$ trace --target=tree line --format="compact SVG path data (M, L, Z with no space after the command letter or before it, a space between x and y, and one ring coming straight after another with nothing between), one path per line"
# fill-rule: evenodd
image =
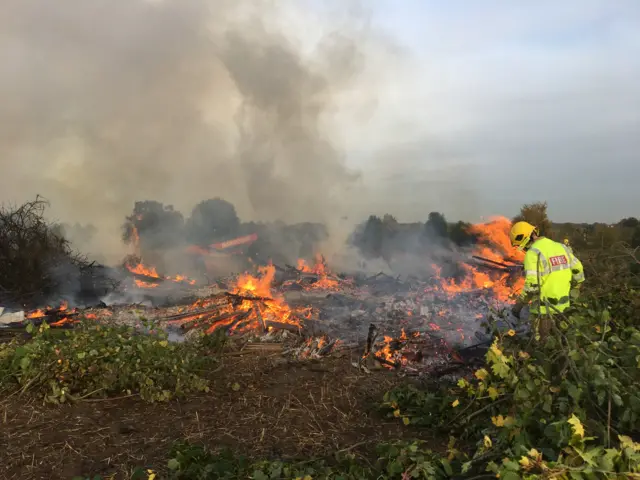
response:
M411 249L415 252L436 247L445 248L465 247L475 244L478 240L472 229L472 224L463 221L449 222L441 212L430 212L425 222L399 223L393 215L371 216L357 228L351 238L351 243L358 248L366 258L382 258L388 261L393 255ZM617 243L623 243L633 248L640 247L640 221L634 217L624 218L616 224L592 223L554 223L549 219L546 202L538 202L523 205L512 221L526 221L538 227L541 234L558 241L568 240L573 247L580 249L609 248Z

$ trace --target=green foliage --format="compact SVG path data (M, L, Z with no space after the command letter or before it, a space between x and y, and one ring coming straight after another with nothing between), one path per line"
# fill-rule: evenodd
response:
M4 372L0 380L0 391L9 392L31 393L43 396L47 402L58 403L93 396L104 396L112 394L138 394L146 401L163 401L192 392L208 390L208 382L202 375L212 358L201 344L177 344L168 342L166 335L161 331L151 334L140 334L125 326L106 326L87 321L78 327L63 333L50 329L45 322L38 329L29 324L28 331L34 335L28 342L15 341L0 346L0 371Z
M283 479L314 480L326 479L343 480L363 480L372 478L385 479L413 479L436 480L448 478L449 464L428 450L419 442L409 443L401 442L379 445L378 450L378 461L373 465L357 461L354 455L337 456L330 461L322 459L296 462L270 461L251 462L246 458L233 455L230 451L224 450L218 453L213 453L201 446L182 442L174 444L167 466L170 473L169 478L175 480L198 480L247 478L257 480Z
M530 204L526 204L522 206L520 212L513 220L514 223L518 221L525 221L537 227L541 235L548 236L552 235L552 225L547 214L547 202L537 202Z
M405 424L435 426L475 447L462 453L451 447L450 458L462 473L491 471L503 478L631 478L640 477L640 445L633 442L624 432L637 432L640 427L640 392L637 388L640 378L640 335L633 318L615 317L596 300L578 305L570 314L556 316L553 335L544 344L530 338L516 338L511 331L496 339L486 355L486 365L474 373L473 377L460 379L457 384L423 390L405 386L388 393L385 397L383 407L390 416L402 418ZM585 437L586 430L594 437Z

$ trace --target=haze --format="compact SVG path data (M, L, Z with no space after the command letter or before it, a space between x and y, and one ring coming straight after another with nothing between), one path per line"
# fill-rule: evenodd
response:
M346 217L355 223L370 213L392 213L402 220L424 220L433 209L452 219L474 219L493 214L513 215L523 202L548 200L552 218L559 221L613 221L638 213L640 161L640 4L635 0L538 2L373 0L360 3L330 1L114 0L5 0L0 18L0 201L18 203L40 194L51 200L53 215L60 220L98 225L105 245L116 248L120 225L137 200L153 199L172 205L187 214L198 201L219 195L235 204L241 219L336 222Z

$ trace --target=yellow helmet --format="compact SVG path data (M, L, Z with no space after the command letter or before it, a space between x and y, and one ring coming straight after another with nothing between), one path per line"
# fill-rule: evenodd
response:
M521 221L513 224L510 232L510 240L512 245L520 250L524 249L528 244L533 233L537 233L537 228L527 222Z

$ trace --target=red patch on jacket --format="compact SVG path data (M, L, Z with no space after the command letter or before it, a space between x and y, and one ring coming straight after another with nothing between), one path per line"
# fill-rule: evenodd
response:
M566 265L568 264L567 257L563 255L559 256L550 257L549 261L552 266Z

